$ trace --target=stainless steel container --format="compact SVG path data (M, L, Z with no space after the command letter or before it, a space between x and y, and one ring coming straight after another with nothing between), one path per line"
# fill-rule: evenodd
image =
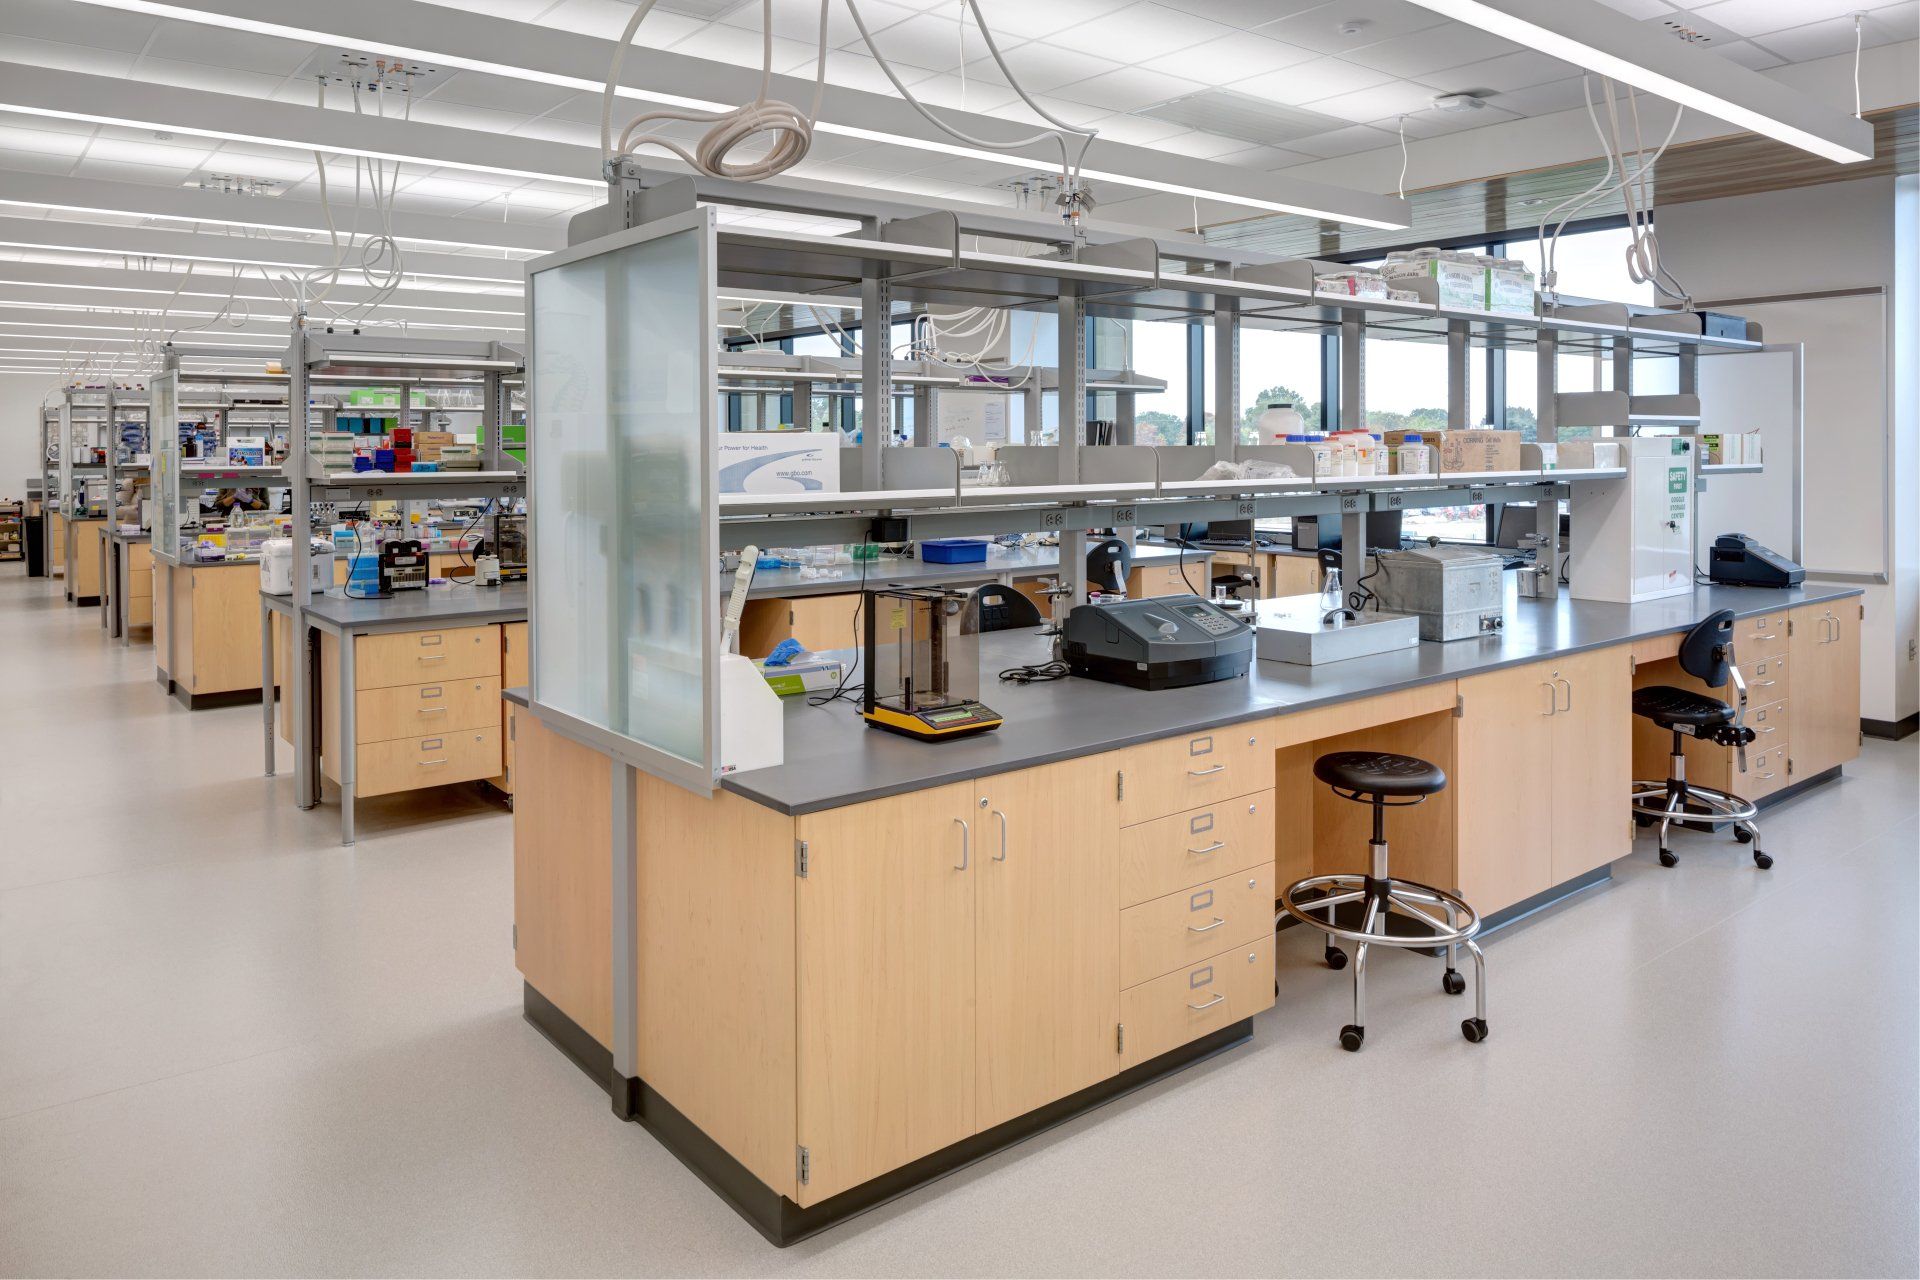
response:
M1465 547L1421 547L1382 554L1375 559L1364 585L1374 593L1382 610L1418 615L1421 641L1449 641L1497 632L1504 627L1505 600L1501 556Z

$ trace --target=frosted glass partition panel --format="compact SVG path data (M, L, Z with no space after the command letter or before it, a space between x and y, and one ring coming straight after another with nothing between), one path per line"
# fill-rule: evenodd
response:
M180 504L179 377L178 372L168 372L151 379L148 420L149 442L153 468L151 477L155 506L151 536L151 549L170 560L177 555Z
M711 790L717 760L719 579L716 480L716 344L711 307L715 289L711 212L695 210L585 244L529 264L530 319L529 412L531 483L532 700L540 712L643 769L689 788Z

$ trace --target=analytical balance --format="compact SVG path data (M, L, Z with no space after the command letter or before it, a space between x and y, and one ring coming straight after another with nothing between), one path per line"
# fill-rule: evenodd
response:
M977 700L979 677L979 615L977 599L971 591L937 588L888 587L863 593L865 682L861 713L870 726L925 740L943 740L990 730L1002 724L1000 716Z

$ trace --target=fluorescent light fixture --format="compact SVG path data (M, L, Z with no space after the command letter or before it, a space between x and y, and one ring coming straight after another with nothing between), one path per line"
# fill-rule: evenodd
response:
M91 254L115 259L138 258L207 263L239 267L267 267L303 272L329 269L315 264L306 264L259 258L238 258L171 251L132 250L95 246L73 246L22 241L0 240L0 248L32 250L47 253ZM494 278L437 273L408 273L402 275L402 281L451 280L495 286L501 291L524 292L523 288ZM341 269L344 273L352 269L344 265Z
M1786 144L1841 164L1874 158L1873 127L1717 55L1655 33L1594 0L1410 0L1425 9Z
M198 226L213 226L283 232L312 238L311 243L326 243L326 232L317 229L277 223L146 212L137 215L144 220L160 220ZM395 241L426 247L481 250L498 255L520 255L517 261L540 256L540 251L462 241L432 239L394 234ZM41 201L0 198L0 206L43 209L51 211L121 217L130 216L129 211Z
M81 0L100 7L333 47L377 47L382 54L599 95L605 92L605 82L425 49L247 18L147 0ZM1375 219L1346 212L1220 191L1215 189L1092 168L1081 169L1084 177L1153 191L1259 209L1383 229L1403 229L1407 222ZM1006 165L1015 169L1035 163L1021 155L823 120L814 124L815 132ZM706 111L727 111L735 105L618 85L616 96L669 106ZM408 157L181 129L174 126L136 124L132 127L164 128L239 141L251 141L399 161ZM602 186L602 180L418 159L409 162Z
M193 319L216 317L221 312L176 308L118 306L18 300L0 297L0 309L42 310L107 315L122 315L145 318L170 317ZM524 331L518 325L480 325L428 320L373 316L369 315L349 322L317 319L313 323L321 325L346 323L355 328L386 328L399 327L442 330L467 330L486 333ZM356 304L341 304L351 309Z
M276 295L246 294L235 292L180 290L56 282L11 280L0 274L0 286L17 288L74 290L89 293L151 294L179 298L235 299L280 304L284 300ZM375 304L377 310L415 311L464 315L496 315L511 319L524 319L524 312L474 308L441 307L418 304L382 302ZM72 308L73 304L0 301L0 305ZM205 312L185 312L169 307L169 314L209 315ZM359 302L346 302L343 306L356 309L363 304ZM4 272L4 263L0 263L0 273ZM250 277L237 277L244 282Z

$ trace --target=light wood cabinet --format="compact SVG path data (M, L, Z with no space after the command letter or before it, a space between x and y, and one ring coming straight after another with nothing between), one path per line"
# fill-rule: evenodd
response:
M364 689L500 675L502 655L499 628L493 624L472 627L396 632L358 636L355 650L356 688Z
M1787 740L1793 780L1811 777L1858 757L1860 746L1861 603L1851 597L1827 605L1805 606L1791 616L1792 695L1795 706L1792 737Z
M1462 708L1455 739L1456 864L1459 892L1482 916L1550 889L1553 792L1545 769L1551 764L1553 743L1552 720L1557 692L1545 667L1533 665L1470 677L1457 682Z
M1129 574L1127 590L1129 597L1137 599L1174 595L1194 594L1203 597L1211 596L1212 556L1192 553L1180 561L1137 566Z
M858 648L862 640L856 630L862 594L855 592L773 599L749 600L743 613L740 632L740 653L750 657L765 657L785 639L793 639L810 651Z
M356 691L355 728L357 742L368 743L432 733L497 727L500 722L500 679L496 675L448 681Z
M1109 783L1110 770L1098 756L978 780L973 819L977 976L977 1128L986 1129L1098 1082L1115 1071L1120 975L1117 800Z
M796 892L797 1089L798 1144L809 1151L809 1174L797 1202L810 1205L967 1137L977 1128L975 867L984 845L973 782L964 782L799 817L795 834L807 846L807 872Z
M1632 684L1629 647L1624 644L1460 680L1461 714L1456 726L1456 860L1461 893L1482 915L1508 907L1629 853L1628 807L1633 759L1629 708Z
M1549 885L1558 885L1631 853L1631 836L1627 818L1633 771L1630 657L1623 646L1570 655L1549 665L1549 676L1556 683L1559 700L1549 721L1552 743L1552 818Z

